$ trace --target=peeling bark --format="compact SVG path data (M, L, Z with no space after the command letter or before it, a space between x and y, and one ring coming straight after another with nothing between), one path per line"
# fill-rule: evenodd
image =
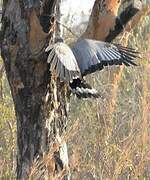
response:
M30 20L29 19L30 23L29 26L30 24L29 40L29 44L32 55L37 54L45 47L46 42L46 38L48 35L47 33L43 32L42 26L41 26L38 18L35 11L34 9L31 13L30 18L29 16ZM38 34L38 39L37 37Z

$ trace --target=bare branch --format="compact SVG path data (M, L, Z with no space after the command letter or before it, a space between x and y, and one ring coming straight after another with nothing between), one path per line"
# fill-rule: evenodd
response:
M109 35L106 37L106 41L110 42L118 36L121 32L125 31L129 32L130 31L139 23L142 18L143 17L149 13L150 11L150 7L146 7L142 8L142 4L141 3L141 8L139 7L133 6L135 5L130 5L120 14L119 19L116 19L116 24L114 30L110 31Z
M118 10L121 4L120 1L114 0L108 0L104 1L100 0L96 0L92 11L88 26L85 32L81 37L82 38L87 38L94 39L98 40L109 41L109 42L116 38L124 29L127 24L134 18L134 22L136 21L136 23L134 23L134 28L135 27L143 14L143 12L147 11L149 10L145 10L145 8L142 9L142 2L139 0L138 0L134 3L133 1L123 12L121 12L120 16L117 16L118 12ZM131 30L133 28L133 24L132 26Z

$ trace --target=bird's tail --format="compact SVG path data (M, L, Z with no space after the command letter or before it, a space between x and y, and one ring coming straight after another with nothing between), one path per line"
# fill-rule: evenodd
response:
M102 96L97 92L97 91L84 81L78 78L76 80L75 78L71 84L70 82L70 88L73 94L77 94L75 95L79 98L98 98Z

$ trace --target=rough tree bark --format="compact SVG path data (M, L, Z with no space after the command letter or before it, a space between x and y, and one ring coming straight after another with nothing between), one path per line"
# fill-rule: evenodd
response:
M46 63L47 57L43 49L47 46L50 34L48 32L52 26L50 16L54 11L56 0L31 1L21 0L20 1L14 0L9 0L4 2L3 6L3 10L1 40L1 51L5 66L8 79L10 85L15 107L17 122L17 145L18 149L17 154L17 179L28 179L34 158L44 155L49 149L50 144L59 136L62 134L66 126L66 105L67 99L65 87L59 83L51 76L47 62ZM51 168L45 168L45 172L39 175L39 180L43 174L50 173L50 171L55 170L59 168L62 169L64 165L60 157L59 153L54 152L53 158L56 163L51 165Z
M18 149L17 154L17 179L21 180L24 179L28 179L31 172L34 159L38 159L43 158L46 153L52 148L52 156L49 161L48 159L36 176L37 179L41 179L45 176L53 176L61 170L66 171L68 167L68 161L65 141L62 142L61 135L65 130L67 123L67 110L69 98L69 93L66 86L58 81L49 71L49 66L47 63L47 56L44 51L44 49L47 45L53 33L53 19L51 18L56 4L56 0L38 0L34 1L30 0L7 0L3 2L3 11L1 37L0 41L1 47L1 52L4 62L8 80L10 85L15 107L17 122L17 145ZM110 35L110 29L114 28L116 21L116 16L120 3L118 0L114 1L109 0L109 1L96 0L89 23L87 30L82 37L88 37L88 38L105 40ZM101 25L97 24L97 19L95 18L101 19ZM104 34L100 33L103 31L102 24L105 29ZM64 176L64 179L69 179L69 176ZM105 22L103 21L103 17L105 17ZM133 16L132 14L127 21ZM33 175L31 178L35 179ZM118 29L114 30L115 33Z

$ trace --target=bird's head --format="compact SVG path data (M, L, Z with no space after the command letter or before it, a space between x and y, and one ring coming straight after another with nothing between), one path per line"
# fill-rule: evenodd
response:
M60 42L64 42L63 38L58 36L56 36L54 40L55 43Z

